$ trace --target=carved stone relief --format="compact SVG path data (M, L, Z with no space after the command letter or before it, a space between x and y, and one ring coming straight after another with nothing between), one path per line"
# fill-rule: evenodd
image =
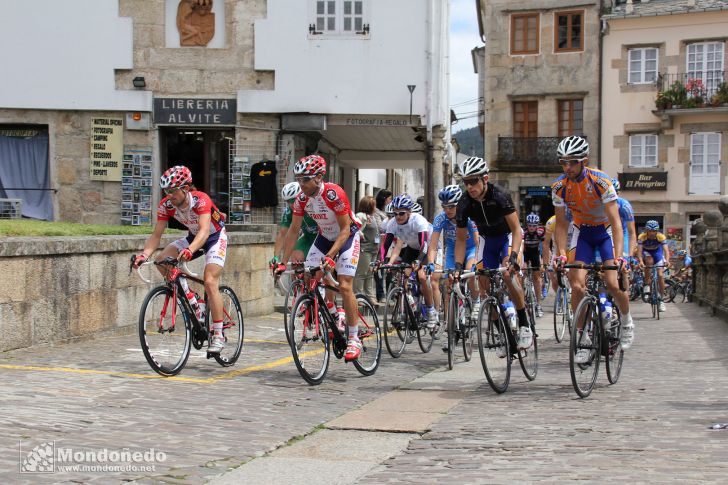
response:
M214 36L215 32L215 14L211 12L213 0L181 0L178 6L176 22L180 38L180 46L206 46Z

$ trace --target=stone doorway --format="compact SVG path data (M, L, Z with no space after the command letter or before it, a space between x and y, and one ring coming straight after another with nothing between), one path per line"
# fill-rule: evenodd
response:
M194 127L188 127L182 128L174 127L161 129L161 157L163 170L175 165L184 165L191 169L194 183L197 189L209 194L213 201L221 211L228 213L229 167L229 141L233 139L235 135L234 130L206 129Z

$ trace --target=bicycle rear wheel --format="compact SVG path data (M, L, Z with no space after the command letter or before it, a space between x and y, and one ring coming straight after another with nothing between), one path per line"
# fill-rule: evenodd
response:
M417 338L420 349L424 353L430 352L433 344L435 335L438 330L437 325L433 328L429 328L426 320L422 320L421 311L420 309L415 316L417 321L416 325L417 331ZM424 301L424 297L421 295L421 301Z
M561 344L565 332L566 324L566 306L564 303L566 299L566 291L562 288L558 288L555 295L554 304L554 331L556 342Z
M361 374L368 376L375 373L381 360L382 341L381 332L375 307L364 294L356 294L358 309L357 314L359 329L359 337L362 344L362 350L358 359L352 363Z
M225 346L219 354L213 354L216 361L221 365L225 367L233 365L238 359L241 353L244 339L244 321L241 307L237 297L233 290L227 286L221 286L219 289L223 304L223 334L225 342Z
M289 321L289 333L291 337L290 345L294 362L301 376L311 385L316 385L322 382L327 372L330 356L330 348L326 316L322 308L318 308L319 314L315 315L315 306L313 296L305 293L299 297L293 307Z
M604 352L606 372L610 384L616 384L620 376L623 362L624 352L620 344L621 334L621 313L615 304L613 310L617 317L614 325L610 325L610 329L604 328Z
M473 341L478 337L474 336L476 332L475 325L471 318L472 308L470 298L466 298L462 301L462 305L458 307L457 321L460 332L460 337L462 344L464 358L466 362L470 361L472 357Z
M600 356L600 333L599 316L595 306L591 300L585 297L579 304L575 312L575 321L571 333L569 360L572 384L577 394L583 398L588 397L592 391L597 378ZM589 354L588 360L583 363L574 362L577 352L583 349L587 350Z
M527 349L518 349L518 360L525 377L530 381L534 380L538 372L538 348L536 331L535 326L535 314L532 307L527 307L527 314L530 321L530 326L532 333L532 346Z
M167 286L159 286L149 292L141 306L138 327L141 346L145 357L150 366L154 371L163 376L172 376L178 374L184 367L189 357L191 342L191 324L179 297L174 303L172 289Z
M447 321L447 337L448 341L447 348L448 368L452 370L454 366L454 362L455 358L454 353L454 349L456 342L457 323L458 303L458 299L456 294L453 291L450 298Z
M478 344L481 361L486 378L492 389L499 394L506 391L509 383L511 367L511 358L505 322L495 302L483 302L477 325Z
M385 343L389 354L394 358L400 357L407 343L408 325L408 317L405 307L406 301L402 287L395 286L388 293L385 306L383 331Z
M284 301L284 309L283 313L284 317L284 326L286 338L290 346L290 341L288 319L293 306L300 295L306 292L304 280L296 278L290 285Z

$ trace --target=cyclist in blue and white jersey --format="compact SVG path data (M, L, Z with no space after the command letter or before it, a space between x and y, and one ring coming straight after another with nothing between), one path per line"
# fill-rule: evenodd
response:
M432 231L432 226L423 216L412 212L415 203L408 194L403 194L393 198L392 205L394 212L394 220L388 224L384 243L381 248L378 264L384 262L386 254L395 238L401 241L393 250L387 262L394 262L401 255L401 262L411 264L417 272L421 290L427 306L428 327L433 328L438 324L438 315L434 305L433 293L426 283L426 276L424 267L428 262L427 256L428 246Z
M442 269L447 270L455 269L455 248L457 228L455 218L457 204L462 197L462 190L456 185L449 185L441 190L438 195L443 209L441 213L436 216L433 222L433 231L428 253L428 272L434 272L438 243L443 242L444 259ZM479 236L477 228L473 222L469 220L464 267L470 268L474 265L477 252L477 243ZM472 315L476 318L480 307L480 300L475 290L475 278L470 280L473 295L477 298L473 303ZM432 285L435 292L435 301L437 304L439 297L439 280L441 275L432 273ZM443 343L443 350L447 352L447 342L446 339ZM441 241L440 237L441 233L443 237Z

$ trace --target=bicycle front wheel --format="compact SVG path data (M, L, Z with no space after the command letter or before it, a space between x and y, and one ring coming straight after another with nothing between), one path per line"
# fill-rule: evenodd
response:
M498 308L497 303L483 301L479 315L477 328L479 352L483 368L487 381L495 392L500 394L506 391L509 383L511 367L511 358L507 333L505 322Z
M238 299L234 291L229 286L221 286L219 289L223 304L223 334L225 346L219 354L213 354L216 361L221 365L225 367L234 365L241 354L244 338L244 324L242 310Z
M427 353L431 350L434 340L435 335L438 330L437 326L429 329L427 321L423 321L420 310L416 314L417 323L416 326L418 343L422 352ZM423 296L420 301L424 301Z
M191 338L191 329L189 318L185 312L179 297L173 302L173 290L166 286L159 286L150 291L143 302L140 312L138 327L141 346L145 357L150 366L154 371L163 376L172 376L178 374L184 367L190 354Z
M325 310L320 308L317 316L313 296L305 294L299 297L294 305L289 320L289 333L291 337L290 345L295 364L301 376L311 385L316 385L322 382L328 369L330 354L328 331L325 318L322 314Z
M290 341L288 321L292 308L299 296L305 293L305 284L302 279L296 278L290 285L286 294L284 302L284 327L286 338L290 346Z
M571 378L573 386L577 394L583 398L588 397L592 391L597 378L600 358L600 333L599 316L595 306L591 299L585 297L579 304L575 312L575 321L572 327L569 358ZM586 352L587 357L577 362L577 355L580 351L582 356Z
M393 358L400 357L407 343L408 323L408 317L405 307L406 301L402 287L395 286L388 293L385 306L383 331L385 343L388 351Z
M624 352L620 344L621 334L621 313L616 305L612 308L617 317L613 326L610 321L609 328L604 327L604 352L606 372L610 384L616 384L620 376L623 362Z
M534 380L538 372L538 348L536 331L535 326L535 314L531 307L527 307L527 314L530 321L530 326L532 333L532 346L527 349L518 349L518 360L525 377L530 381Z
M368 376L375 373L381 360L382 340L381 332L376 311L373 305L365 295L361 294L356 295L358 305L357 314L359 329L359 337L362 344L362 350L358 359L353 362L356 369L362 374Z

